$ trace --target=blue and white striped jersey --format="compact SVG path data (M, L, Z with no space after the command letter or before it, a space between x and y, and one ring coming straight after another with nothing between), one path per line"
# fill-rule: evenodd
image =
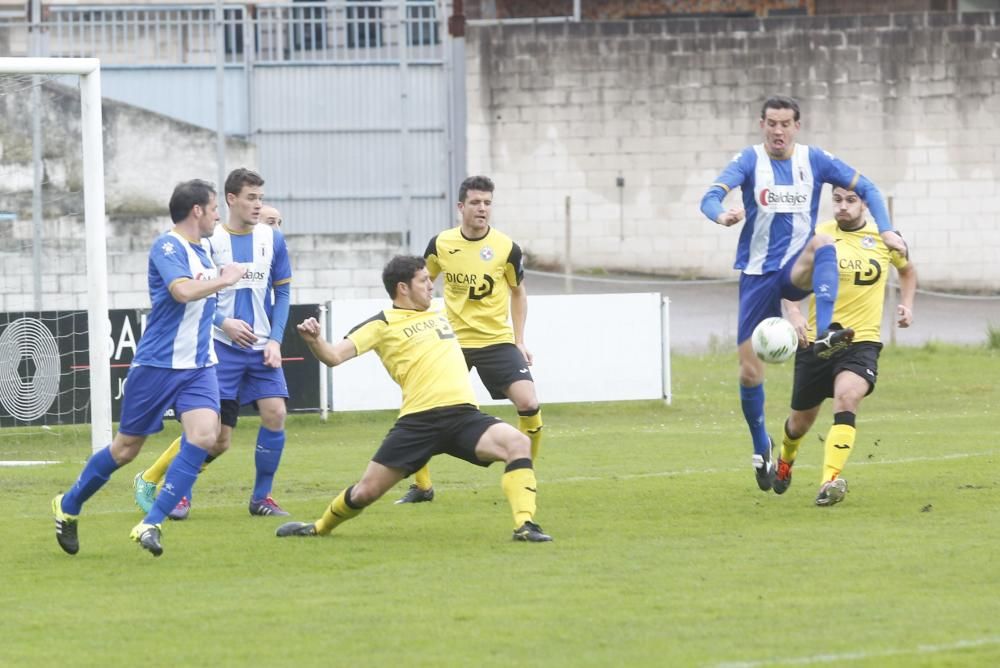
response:
M745 220L739 239L734 267L748 274L758 275L780 269L799 254L813 233L818 213L819 199L823 186L827 183L856 191L866 203L881 232L890 229L884 201L877 188L856 170L829 153L813 146L795 144L791 158L783 160L772 159L766 152L763 143L746 148L736 155L704 196L700 210L714 221L722 211L722 199L734 188L741 187Z
M274 287L289 283L291 279L291 270L287 247L282 233L267 224L256 224L249 232L239 234L219 224L208 241L213 260L219 267L235 262L242 264L246 270L243 278L233 286L218 292L218 311L221 316L243 320L253 328L257 341L252 348L262 351L272 334L274 299L272 295ZM234 345L229 336L218 327L213 327L213 335L215 339L228 345ZM282 317L281 326L282 332L287 315L287 311Z
M204 242L192 242L173 230L160 235L154 242L149 253L148 284L152 307L132 364L162 368L187 369L216 365L217 361L211 336L212 320L216 307L215 295L186 303L177 302L170 293L169 286L180 279L211 280L218 276L218 271L209 256Z

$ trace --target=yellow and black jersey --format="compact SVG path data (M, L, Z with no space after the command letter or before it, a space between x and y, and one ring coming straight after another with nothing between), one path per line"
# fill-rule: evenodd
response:
M462 350L448 320L442 312L434 310L420 311L393 308L384 310L352 329L346 337L353 342L359 355L371 350L376 352L389 374L402 390L402 402L400 416L436 408L464 404L477 405Z
M842 231L834 220L817 225L815 233L830 235L835 241L839 278L838 295L834 306L833 321L855 330L854 341L880 342L880 335L886 283L888 279L890 263L898 269L905 267L908 263L907 259L885 245L875 224L869 221L859 230ZM809 312L809 329L815 334L815 299L811 298Z
M523 278L522 254L520 247L507 236L491 227L483 238L475 240L464 238L460 226L444 231L431 239L424 254L431 277L444 276L443 290L447 314L463 348L479 348L491 345L514 342L513 330L508 322L511 287L520 285Z

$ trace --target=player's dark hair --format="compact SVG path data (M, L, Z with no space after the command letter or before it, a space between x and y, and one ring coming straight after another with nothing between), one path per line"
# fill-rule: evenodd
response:
M418 271L426 266L425 258L418 256L409 256L399 255L394 257L384 266L382 277L384 287L391 298L395 299L397 295L397 287L399 283L409 283Z
M264 180L259 174L246 168L241 167L233 170L227 177L224 188L226 195L230 194L239 195L244 186L258 187L264 185Z
M769 98L764 102L761 111L761 119L765 118L767 109L791 109L794 113L794 120L799 122L800 116L800 109L797 101L790 97L777 95Z
M459 201L464 203L466 199L468 191L472 190L493 193L495 188L494 184L489 177L481 176L472 176L467 178L461 183L458 197Z
M169 202L169 210L172 221L176 223L183 221L189 214L195 205L206 207L211 199L216 193L213 185L200 179L195 179L178 184L175 188Z

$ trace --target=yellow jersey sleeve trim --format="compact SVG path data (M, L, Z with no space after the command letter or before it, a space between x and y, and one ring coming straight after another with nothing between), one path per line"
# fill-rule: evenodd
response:
M719 187L723 189L728 194L731 190L731 188L725 184L716 182L716 183L711 184L710 188L711 187Z
M272 284L275 286L282 285L290 283L292 279L290 278L286 278L288 279L284 279L277 281L276 281Z
M856 171L849 185L845 190L854 190L860 178L860 172Z

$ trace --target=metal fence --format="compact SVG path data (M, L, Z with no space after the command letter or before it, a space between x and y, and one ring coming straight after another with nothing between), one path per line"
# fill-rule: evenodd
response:
M222 22L226 63L236 64L244 61L321 63L384 62L405 59L411 62L438 61L442 59L442 29L435 0L400 0L395 2L332 0L324 2L297 2L248 5L224 3ZM55 5L47 7L39 28L43 33L44 55L58 57L100 56L103 66L215 65L218 22L213 4L181 5ZM21 12L4 12L0 14L0 31L23 32L30 28ZM7 55L28 55L26 39L7 42Z
M434 0L332 1L223 5L221 18L212 4L47 6L38 25L27 23L23 16L0 16L0 55L34 55L101 58L104 96L212 129L217 128L216 98L221 88L225 133L249 138L258 148L258 166L267 181L266 196L283 211L288 232L402 232L412 240L411 250L450 222L449 167L452 130L449 126L449 83L443 19ZM29 54L30 30L40 31L40 54ZM215 69L221 63L225 74L219 86Z

